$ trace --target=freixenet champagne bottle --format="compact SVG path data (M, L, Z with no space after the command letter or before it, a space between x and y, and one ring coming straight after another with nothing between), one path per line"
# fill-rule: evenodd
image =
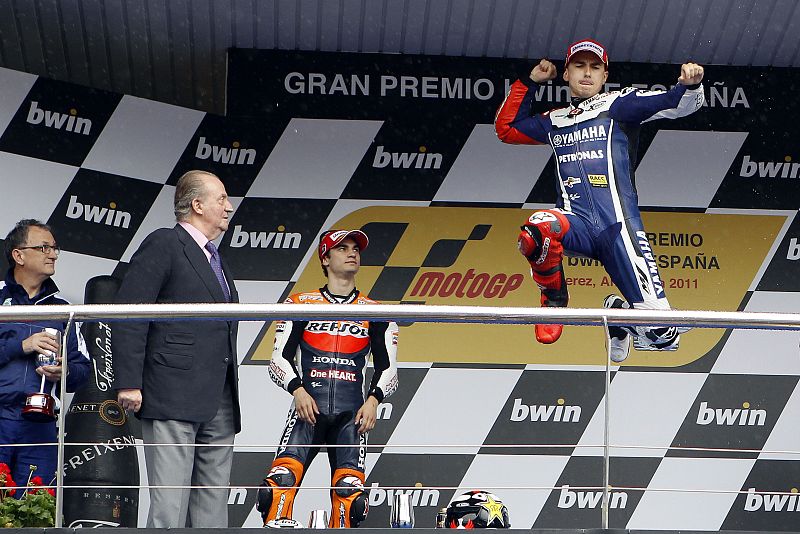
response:
M105 321L83 323L81 330L94 368L86 385L75 393L65 418L66 442L64 459L65 481L64 504L64 527L137 527L139 490L133 488L99 487L70 488L70 486L139 486L139 467L133 432L125 410L118 404L113 386L113 370L111 354L112 327ZM111 304L121 281L111 276L96 276L86 283L84 302L88 304ZM79 445L75 443L93 443L93 445Z

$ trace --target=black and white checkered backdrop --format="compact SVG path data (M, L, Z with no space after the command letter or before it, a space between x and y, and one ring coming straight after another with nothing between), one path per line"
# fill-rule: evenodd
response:
M0 229L30 216L49 221L63 250L55 278L67 299L80 303L87 278L120 271L143 238L155 228L173 225L171 204L176 178L190 168L211 169L223 179L236 209L221 246L245 302L277 302L290 291L324 284L313 253L319 231L335 226L364 228L372 239L359 276L359 288L386 302L526 306L539 300L515 247L516 228L532 208L550 205L556 197L550 148L506 146L496 140L491 122L508 84L530 66L515 60L233 50L229 56L228 118L0 69L0 180L4 196ZM603 336L599 329L570 326L556 346L536 346L529 326L415 324L402 326L399 347L401 389L381 409L368 458L369 526L385 526L394 485L412 488L418 524L429 525L457 488L494 490L508 504L514 528L599 527L599 487L601 474L604 407ZM681 350L673 354L633 353L624 367L615 368L611 388L612 528L719 530L796 530L800 482L800 387L798 332L695 330L683 336ZM642 131L636 179L645 219L675 308L796 312L800 307L797 261L800 257L800 162L795 163L800 111L790 91L797 73L779 69L707 67L705 84L708 106L689 118L652 124ZM289 396L271 385L265 371L273 337L269 324L247 322L239 328L244 427L237 444L265 446L237 449L233 484L257 485L271 459L289 404ZM596 263L571 259L567 268L573 305L596 308L613 288ZM668 86L677 79L678 65L613 64L610 79L623 85ZM254 491L231 492L231 525L258 526ZM302 490L295 515L304 521L310 509L327 507L327 490ZM560 83L542 87L540 111L566 101ZM329 472L323 458L309 470L305 486L328 486ZM713 448L746 449L738 453L708 451Z

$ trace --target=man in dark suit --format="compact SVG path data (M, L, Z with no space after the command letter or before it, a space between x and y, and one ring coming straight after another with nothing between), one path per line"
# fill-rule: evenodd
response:
M148 322L125 322L115 325L113 340L114 385L121 405L136 412L142 421L142 433L146 445L165 443L219 445L214 447L145 446L145 453L149 483L153 486L228 486L232 461L234 434L240 431L236 345L237 321L152 321ZM221 261L213 240L227 229L232 207L223 184L215 175L202 171L189 171L177 181L174 208L177 223L173 229L159 229L150 234L132 257L116 299L117 303L214 303L239 302L232 275ZM227 527L227 489L151 489L147 527Z

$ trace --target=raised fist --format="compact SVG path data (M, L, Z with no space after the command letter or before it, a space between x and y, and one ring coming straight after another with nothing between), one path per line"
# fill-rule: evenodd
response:
M555 78L557 74L557 71L555 65L547 59L543 59L531 70L530 77L535 83L542 83Z
M695 63L688 62L682 65L681 68L681 74L677 81L683 85L693 85L698 84L702 81L704 73L703 67Z

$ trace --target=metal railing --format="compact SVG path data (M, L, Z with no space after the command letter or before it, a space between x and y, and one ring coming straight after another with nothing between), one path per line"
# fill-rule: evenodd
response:
M67 323L66 332L79 321L194 320L226 320L265 321L294 319L307 320L330 320L345 317L351 320L391 320L402 322L525 324L561 324L594 326L625 325L658 326L682 326L706 328L731 328L789 330L800 330L800 313L691 311L674 310L602 309L450 306L434 305L391 305L247 304L203 304L149 304L16 306L0 307L0 322L48 320L59 320ZM610 400L611 362L609 353L606 358L605 391L602 528L608 529L610 493L609 478L610 448L621 446L610 444ZM56 484L56 527L62 527L63 495L63 469L58 469ZM64 453L64 409L59 412L58 465L63 467ZM65 393L67 369L66 343L62 343L61 354L64 367L61 377L61 390Z

